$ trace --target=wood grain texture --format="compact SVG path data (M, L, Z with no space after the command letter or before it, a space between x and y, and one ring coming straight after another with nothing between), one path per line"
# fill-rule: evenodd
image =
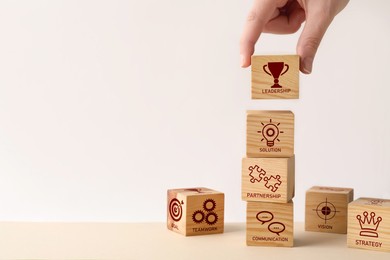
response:
M293 247L293 202L291 201L287 203L254 202L247 202L247 213L246 236L247 245L252 246L265 246L288 247Z
M299 99L299 55L278 55L276 56L252 56L251 62L252 74L252 87L251 89L252 99ZM277 80L277 85L275 85L275 79L271 72L274 72L274 75L281 74L286 70L285 74L279 76ZM272 75L267 74L265 70L270 74Z
M201 187L197 188L171 189L167 191L167 227L168 229L186 236L201 235L223 233L224 229L224 194L221 192L206 188Z
M264 202L287 203L294 197L295 177L295 156L287 158L242 158L242 200L247 201L260 201Z
M360 198L348 204L348 228L347 243L349 247L380 251L390 252L390 200L374 198Z
M247 111L247 138L246 143L247 151L247 157L255 158L270 157L290 157L294 155L294 114L290 111L266 111L268 110L256 111Z
M345 234L347 233L347 215L348 203L353 200L353 189L349 188L329 187L315 186L306 191L305 220L305 230L310 231Z

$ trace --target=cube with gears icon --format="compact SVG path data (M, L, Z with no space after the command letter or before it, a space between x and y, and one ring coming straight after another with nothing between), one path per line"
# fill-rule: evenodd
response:
M370 198L360 198L348 204L348 228L347 243L349 247L372 250L390 252L390 199Z
M224 193L206 188L201 187L199 188L194 188L172 189L168 190L167 195L168 199L167 204L167 228L172 231L179 233L186 236L203 235L210 234L223 233L224 229Z
M247 201L247 213L246 240L248 246L264 246L287 247L293 247L293 202L283 203L261 202L255 202Z
M315 186L306 191L305 221L305 231L312 231L334 233L347 234L348 205L353 199L353 189L351 188L327 187L319 186Z
M290 111L247 111L247 139L246 143L247 151L247 157L257 158L264 157L290 157L294 155L294 114Z
M249 201L257 201L270 202L287 203L294 197L295 179L295 156L287 158L242 158L242 200Z
M251 60L252 78L251 82L252 84L251 89L252 99L295 99L299 98L299 55L276 55L260 56L254 55Z

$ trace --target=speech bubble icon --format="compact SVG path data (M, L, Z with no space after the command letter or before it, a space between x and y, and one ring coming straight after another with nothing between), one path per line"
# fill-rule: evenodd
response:
M270 224L269 223L268 229L269 231L278 235L279 237L281 232L282 233L285 229L285 225L283 223L279 222L274 222Z
M261 222L262 224L262 225L266 223L271 221L274 217L272 213L268 211L262 211L258 212L256 216L257 220Z

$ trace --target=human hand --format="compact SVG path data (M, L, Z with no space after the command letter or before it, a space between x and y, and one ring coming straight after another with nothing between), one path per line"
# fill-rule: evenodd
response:
M297 53L300 57L300 71L306 74L310 74L312 70L313 61L321 40L334 17L348 4L349 0L254 0L253 6L248 16L246 24L240 42L241 66L248 67L251 63L251 57L254 52L254 46L262 32L278 34L289 34L297 32L304 21L307 21L298 41L297 48Z

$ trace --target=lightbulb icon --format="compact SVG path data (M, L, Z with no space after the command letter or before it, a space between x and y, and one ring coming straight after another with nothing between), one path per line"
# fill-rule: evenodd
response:
M263 127L261 131L259 131L257 132L262 134L264 138L261 139L261 141L264 141L265 138L266 142L266 143L268 147L273 147L276 140L280 142L280 141L278 138L279 134L284 132L282 131L280 131L278 127L281 124L279 123L276 124L272 122L272 120L271 118L268 124L261 123Z

